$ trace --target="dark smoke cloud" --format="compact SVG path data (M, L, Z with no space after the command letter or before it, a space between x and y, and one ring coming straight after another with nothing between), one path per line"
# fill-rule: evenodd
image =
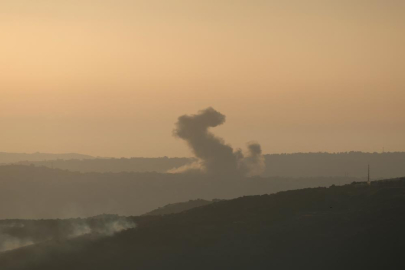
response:
M190 165L182 167L170 172L204 172L209 174L222 175L243 175L248 176L257 175L263 172L264 168L264 162L260 145L256 143L252 143L248 144L248 152L245 154L239 149L235 151L230 145L225 144L224 140L209 132L209 128L218 126L224 123L226 119L224 115L210 107L194 115L184 115L179 117L174 132L175 136L185 140L194 154L200 160Z

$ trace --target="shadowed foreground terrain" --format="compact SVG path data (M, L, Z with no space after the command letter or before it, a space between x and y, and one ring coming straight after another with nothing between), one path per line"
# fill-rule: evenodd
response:
M244 269L376 269L402 269L405 265L402 255L405 244L405 178L374 182L370 185L359 183L337 187L307 189L283 192L271 195L251 196L225 201L221 201L172 215L138 217L136 228L125 230L109 237L103 237L91 234L73 239L60 241L50 241L0 254L0 269L59 269Z

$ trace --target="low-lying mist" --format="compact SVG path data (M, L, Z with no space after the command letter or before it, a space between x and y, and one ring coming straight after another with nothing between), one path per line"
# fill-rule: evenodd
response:
M128 218L115 215L102 215L85 219L80 218L61 220L0 220L0 252L11 250L30 245L47 241L54 240L69 239L89 234L92 234L100 236L111 236L118 232L137 227L134 221Z

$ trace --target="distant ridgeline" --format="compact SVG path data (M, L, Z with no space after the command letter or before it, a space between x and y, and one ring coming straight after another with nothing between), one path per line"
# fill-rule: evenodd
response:
M144 216L165 215L178 213L189 210L194 208L203 206L216 202L221 201L217 199L210 201L199 199L195 199L197 200L191 200L187 202L184 202L169 204L144 214Z
M150 172L145 173L135 172L103 173L91 172L85 173L35 166L13 165L2 165L0 169L0 219L21 218L35 219L40 218L65 218L94 216L104 213L112 213L126 216L131 215L141 215L164 205L185 202L198 198L208 201L215 199L229 199L242 196L274 193L280 191L313 187L328 187L334 184L341 185L359 181L365 181L366 179L343 177L315 177L297 178L275 177L256 177L248 178L233 176L213 176L198 174L194 175L186 174L174 174ZM176 208L189 207L186 205L171 205ZM165 207L162 211L170 210L171 212L177 212Z
M73 153L58 154L38 153L26 154L28 153L10 153L0 152L0 164L10 163L14 163L24 161L28 161L35 162L39 161L56 160L58 159L63 160L68 160L75 159L79 160L88 159L93 159L94 157L86 155L79 154Z
M371 178L375 180L378 179L400 177L405 176L405 152L372 153L354 152L349 152L345 153L305 153L283 154L274 154L265 156L266 164L265 176L301 177L324 176L336 176L359 177L365 177L367 174L367 165L370 164L371 174Z
M142 157L138 158L108 158L86 159L60 159L40 161L22 161L17 164L28 165L32 164L36 166L43 166L51 168L55 168L72 171L83 172L99 172L103 173L108 172L157 172L162 173L174 168L180 167L188 163L192 163L195 159L187 158L170 158L166 157L150 158L145 158Z
M262 176L269 177L269 176L288 177L316 177L320 176L345 177L365 177L367 174L367 165L370 164L372 179L380 179L385 178L400 177L405 175L405 152L372 153L354 152L349 152L345 153L309 153L277 154L265 155L266 170ZM172 158L162 157L160 158L142 158L100 159L70 159L66 158L62 159L42 161L33 161L23 162L20 164L33 164L37 166L43 166L73 171L88 172L165 172L171 169L180 167L188 163L192 163L195 159L183 158Z

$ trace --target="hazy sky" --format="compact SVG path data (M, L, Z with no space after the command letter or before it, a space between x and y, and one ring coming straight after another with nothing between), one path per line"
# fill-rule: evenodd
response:
M213 131L235 147L244 147L246 142L254 140L260 142L265 153L324 151L334 152L355 150L368 151L405 151L405 1L401 0L272 0L43 0L0 0L0 152L75 152L103 156L190 156L189 151L183 141L173 138L172 131L178 116L211 106L227 116L227 122Z

